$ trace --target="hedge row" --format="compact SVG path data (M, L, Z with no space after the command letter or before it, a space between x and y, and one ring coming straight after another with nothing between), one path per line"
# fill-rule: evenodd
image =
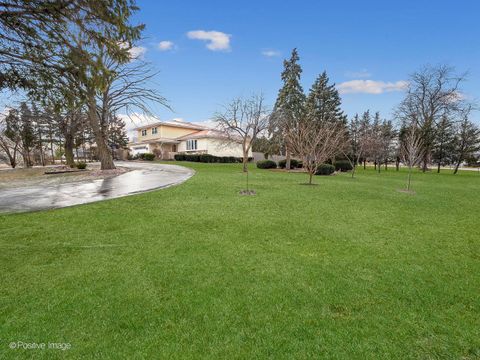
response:
M226 156L220 157L208 154L175 154L173 158L177 161L188 161L192 162L213 163L241 163L243 159L241 158L230 156ZM249 162L251 159L249 157Z
M291 169L300 168L302 168L302 161L299 161L295 159L291 159L290 161L290 165ZM278 167L282 168L283 170L286 166L286 159L285 159L278 161Z
M345 172L347 171L351 171L353 168L351 163L347 160L336 160L334 164L336 172L337 171Z
M256 162L257 168L264 169L273 169L277 167L277 163L271 160L260 160Z
M318 166L315 174L318 175L330 175L334 173L335 172L335 168L333 165L329 164L322 164Z

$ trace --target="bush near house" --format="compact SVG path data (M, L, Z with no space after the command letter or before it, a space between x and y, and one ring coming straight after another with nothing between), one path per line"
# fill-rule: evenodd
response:
M335 168L333 165L329 164L323 164L319 165L315 174L318 175L330 175L334 173L335 172Z
M339 171L344 172L352 170L353 168L351 164L348 160L336 160L334 164L336 172L337 171Z
M256 166L257 164L257 168L262 169L270 169L277 168L277 164L274 161L270 160L259 160L261 161L257 161Z
M235 157L231 156L226 156L220 157L209 154L175 154L173 158L177 161L188 161L192 162L213 163L242 163L242 158ZM249 157L249 161L253 160Z
M130 158L133 160L142 160L153 161L155 158L156 157L155 154L151 153L140 153Z
M302 162L295 159L291 159L290 161L290 165L292 169L297 168L301 168L302 166ZM286 166L286 159L285 159L278 161L278 167L284 169Z

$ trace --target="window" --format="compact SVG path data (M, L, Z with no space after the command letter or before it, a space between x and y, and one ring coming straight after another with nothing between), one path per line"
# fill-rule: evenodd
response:
M197 150L197 140L187 140L187 150Z
M156 126L155 128L152 128L152 135L153 135L157 134L158 130Z
M147 130L145 129L144 129L141 131L141 135L144 136L148 135L147 134Z

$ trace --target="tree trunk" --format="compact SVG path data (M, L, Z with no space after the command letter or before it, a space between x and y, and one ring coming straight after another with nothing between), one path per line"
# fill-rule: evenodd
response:
M92 129L97 147L97 153L99 160L101 164L101 170L106 170L115 169L115 165L107 144L106 137L102 130L102 129L97 113L95 98L95 93L90 92L88 96L89 97L88 106L88 117L91 128Z
M65 134L65 138L64 147L65 152L66 164L71 167L75 166L74 165L74 161L73 144L73 137L69 134Z
M385 164L384 167L385 165L385 170L389 169L388 168L388 160L385 160Z
M290 170L291 166L291 156L289 148L287 146L286 151L286 163L285 168L286 170Z
M412 168L410 165L408 175L407 187L407 191L410 191L411 183L411 176Z
M365 171L366 169L366 159L364 159L363 162L363 167Z
M23 155L24 167L28 167L27 168L31 167L30 156L30 152L28 148L24 148Z
M459 167L461 163L461 161L458 161L455 166L453 174L457 174Z
M55 165L55 156L53 146L53 142L52 140L50 144L50 148L52 159L52 164Z
M311 172L309 172L309 185L312 185L313 175L313 173Z
M426 156L425 154L423 161L422 167L422 171L425 173L428 169L428 161Z
M440 173L441 164L439 160L437 167L437 173Z
M243 167L242 171L244 172L248 172L248 157L244 156L243 159Z
M242 160L243 164L243 168L242 171L244 172L248 172L248 166L247 168L248 162L248 150L249 150L246 143L245 144L245 140L242 145L243 158Z
M10 165L12 168L13 170L16 166L16 153L17 151L16 146L13 151L13 155L9 153L11 152L9 151L5 151L5 152L7 155L8 156Z

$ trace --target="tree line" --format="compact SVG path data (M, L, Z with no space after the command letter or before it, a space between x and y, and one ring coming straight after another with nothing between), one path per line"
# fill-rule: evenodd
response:
M389 163L394 163L397 171L401 163L411 168L418 165L425 172L434 163L439 173L442 166L453 165L455 174L462 163L478 164L480 147L480 129L470 118L476 106L465 99L461 91L461 84L466 78L455 74L454 69L446 66L427 66L411 75L404 99L394 111L393 120L383 119L378 111L373 114L369 111L354 115L350 121L341 109L341 100L337 90L324 71L319 75L306 95L303 90L300 80L302 71L297 50L293 49L290 59L284 60L284 69L281 75L283 85L279 91L275 105L268 118L268 122L263 133L253 139L253 150L262 152L267 155L282 154L286 156L286 168L290 169L290 160L292 156L302 159L304 168L310 175L310 182L319 164L340 159L351 161L353 169L352 177L358 164L373 163L376 170L380 172L382 167L387 169Z
M43 108L35 103L29 104L25 102L21 102L18 108L10 108L4 118L0 119L0 158L14 168L18 165L20 158L25 167L40 165L54 164L59 158L62 163L65 156L65 163L70 166L74 166L74 159L92 160L96 158L96 147L93 135L88 123L87 115L80 111L61 113L50 108ZM125 122L119 117L115 115L109 119L106 137L113 156L116 149L122 149L127 145L128 140Z
M26 108L10 109L2 124L2 148L10 150L9 163L13 154L20 153L27 167L32 161L32 146L39 152L44 138L32 140L30 128L34 129L33 134L40 134L39 128L56 127L51 131L63 139L66 157L70 163L72 145L78 137L78 133L88 133L90 144L94 145L102 169L114 169L111 147L112 128L119 128L118 112L122 111L129 113L135 111L151 113L149 103L166 104L166 100L149 86L151 80L156 74L150 66L139 59L135 59L132 51L136 42L140 39L144 24L131 24L131 17L138 9L134 0L79 0L69 1L57 0L47 1L35 0L29 1L9 0L0 3L0 89L21 92L26 97L26 103L33 103L42 110L42 115L30 121Z

